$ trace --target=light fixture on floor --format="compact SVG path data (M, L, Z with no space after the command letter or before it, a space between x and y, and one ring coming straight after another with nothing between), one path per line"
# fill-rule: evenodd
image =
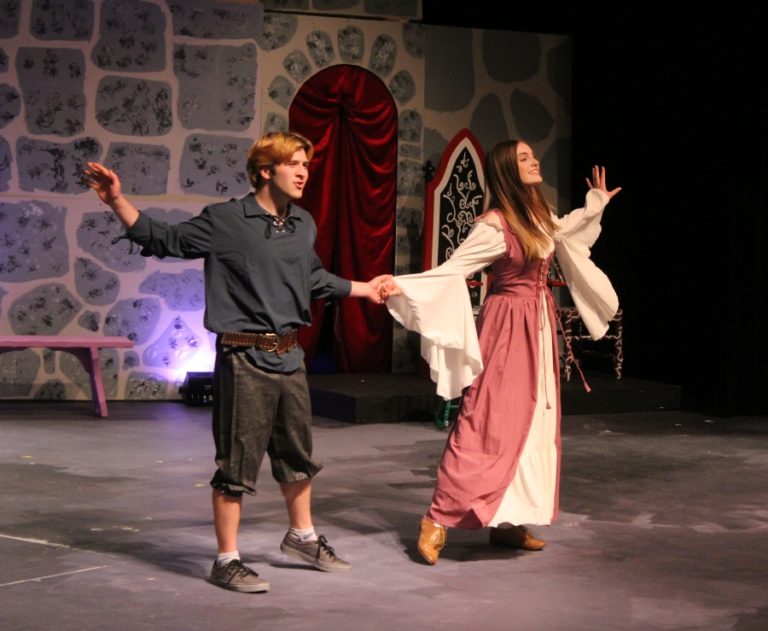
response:
M214 399L213 392L213 372L187 372L184 380L179 389L182 399L187 405L196 406L211 405Z

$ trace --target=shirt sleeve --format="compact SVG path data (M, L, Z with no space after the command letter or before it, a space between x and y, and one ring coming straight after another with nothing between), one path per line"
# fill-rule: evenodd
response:
M169 256L188 259L200 258L206 256L210 252L212 230L211 209L205 208L199 215L191 220L172 225L151 218L140 212L138 220L126 232L126 236L141 247L141 255L146 256L156 256L162 258Z
M607 332L609 323L616 313L619 306L618 297L609 279L590 259L591 249L601 232L600 218L610 198L602 191L592 188L587 194L584 208L577 209L565 216L555 220L556 230L554 235L556 256L574 302L584 323L593 339L599 339Z
M494 261L506 253L507 248L502 228L483 220L478 220L467 237L459 246L446 262L437 267L420 274L412 275L408 277L426 276L458 275L465 279L488 266Z
M351 281L344 279L325 270L319 257L313 249L312 254L310 278L311 278L311 294L312 298L322 298L330 296L341 298L347 297L351 292Z
M503 230L484 221L478 221L470 234L449 260L434 269L418 274L394 277L402 293L387 300L387 306L392 316L406 328L421 334L421 355L429 363L431 379L437 383L437 394L446 399L456 398L482 372L483 364L472 310L465 278L484 268L506 252L506 245Z
M579 233L582 241L589 242L587 247L591 247L597 239L601 230L600 222L603 212L609 201L608 195L604 191L597 189L590 189L587 193L584 207L576 209L561 217L553 217L556 227L556 231L561 237L566 238L575 233Z

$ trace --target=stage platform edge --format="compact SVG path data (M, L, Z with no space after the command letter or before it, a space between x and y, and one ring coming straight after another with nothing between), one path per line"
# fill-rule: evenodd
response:
M413 374L310 374L308 377L313 414L350 423L366 423L428 421L433 420L436 407L442 401L435 395L435 384L425 377ZM681 409L681 386L663 383L628 377L618 380L610 373L586 373L587 380L593 391L586 393L578 374L568 382L562 381L562 410L564 415L633 412L653 412Z

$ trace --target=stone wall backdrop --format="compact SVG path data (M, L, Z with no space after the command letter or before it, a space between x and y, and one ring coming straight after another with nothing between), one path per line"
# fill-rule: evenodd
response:
M211 370L214 338L203 329L202 264L198 261L143 259L121 236L120 224L79 179L84 161L100 160L120 173L125 188L140 209L171 223L193 216L207 203L249 192L243 161L249 144L264 131L285 129L292 98L313 73L339 63L358 65L376 74L388 86L399 109L396 274L420 270L424 188L422 166L427 159L436 165L447 142L460 128L470 127L487 151L496 141L515 135L529 140L542 158L549 199L567 204L570 148L570 44L565 37L427 26L421 24L418 0L270 0L260 3L201 0L4 0L0 5L0 334L122 335L134 340L135 349L103 351L102 362L108 397L119 399L174 398L187 370ZM90 396L88 381L77 360L67 354L31 350L0 355L0 397L75 399ZM418 350L415 339L396 329L393 362L395 371L412 370Z
M203 304L202 262L196 261L144 259L126 240L113 241L124 232L118 221L80 181L84 162L98 159L117 171L136 205L154 217L172 222L190 218L209 202L249 192L243 157L253 137L260 135L260 112L257 83L263 20L262 5L185 0L3 0L0 9L0 334L118 335L133 339L135 349L102 351L102 364L108 397L122 399L175 398L186 371L212 368L212 338L202 326ZM0 355L0 396L77 399L91 396L88 380L78 361L67 353L28 350Z

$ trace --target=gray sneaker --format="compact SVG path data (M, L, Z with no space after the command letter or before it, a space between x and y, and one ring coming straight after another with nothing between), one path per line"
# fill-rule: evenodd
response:
M306 562L323 571L330 572L348 572L352 566L347 562L337 557L333 548L329 546L325 537L321 535L316 541L301 542L299 538L289 532L285 536L280 546L280 550L285 554Z
M270 588L270 583L259 577L257 573L246 566L238 559L230 561L227 565L219 566L215 561L208 581L229 590L240 592L254 593L259 592L267 592Z

